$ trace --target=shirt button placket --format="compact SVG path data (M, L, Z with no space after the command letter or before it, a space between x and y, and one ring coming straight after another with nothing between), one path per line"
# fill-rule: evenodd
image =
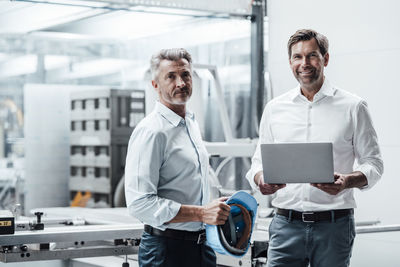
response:
M310 135L312 123L311 122L311 118L312 104L308 104L307 113L307 129L306 133L307 131L306 141L309 142L310 140Z
M310 142L311 137L311 133L312 121L311 123L312 115L312 111L313 107L311 103L309 103L308 108L307 117L308 121L307 126L307 142ZM309 203L311 195L311 190L310 185L304 185L305 188L304 193L304 201ZM307 208L308 210L308 207Z

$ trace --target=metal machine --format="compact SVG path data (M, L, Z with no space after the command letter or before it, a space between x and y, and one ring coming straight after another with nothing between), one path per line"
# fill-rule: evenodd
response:
M1 235L0 242L0 261L5 263L14 262L34 261L91 257L137 254L138 248L143 230L143 225L139 222L131 218L127 214L123 224L119 223L124 210L114 211L110 209L102 210L95 210L83 208L52 208L44 210L48 217L42 218L43 212L35 212L36 218L19 218L15 220L15 233ZM96 219L97 216L106 220ZM86 214L86 219L80 216ZM106 218L112 218L107 223ZM121 212L120 216L116 215ZM63 216L56 214L64 214Z

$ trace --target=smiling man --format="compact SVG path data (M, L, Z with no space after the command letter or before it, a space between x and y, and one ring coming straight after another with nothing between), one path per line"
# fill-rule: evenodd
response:
M377 139L368 110L366 101L331 84L324 75L324 68L329 65L328 40L325 36L312 30L302 29L291 36L288 42L289 63L294 76L299 83L297 87L271 101L266 106L261 120L259 142L252 160L252 166L246 176L253 188L258 189L265 195L274 194L272 205L277 209L269 230L268 266L295 267L312 265L317 267L332 266L338 267L349 266L355 232L354 217L355 200L353 194L355 187L365 191L375 185L383 173L383 164ZM260 151L260 143L289 143L328 142L333 144L335 182L331 184L264 184Z
M212 249L204 243L205 239L204 223L215 225L224 224L229 215L230 207L223 202L227 198L222 198L209 202L208 166L208 154L202 141L200 131L193 114L186 109L186 104L192 93L192 60L190 54L184 49L165 49L151 57L152 85L158 94L159 98L154 110L140 122L133 132L130 139L127 153L125 173L125 189L126 201L130 214L137 218L145 224L139 250L139 266L216 266L216 258Z

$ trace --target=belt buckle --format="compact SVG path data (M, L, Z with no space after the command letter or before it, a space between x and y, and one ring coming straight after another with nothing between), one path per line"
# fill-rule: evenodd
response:
M315 218L312 219L314 220L310 220L305 217L308 215L313 215L316 213L312 212L303 212L302 215L302 221L306 223L313 223L315 222Z
M197 240L197 244L200 245L198 244L203 244L205 242L206 238L206 234L207 233L203 232L199 234Z

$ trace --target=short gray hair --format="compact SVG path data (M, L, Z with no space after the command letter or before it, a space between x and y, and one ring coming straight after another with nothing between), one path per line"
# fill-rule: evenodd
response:
M192 67L192 58L190 54L186 49L182 48L173 48L169 49L163 49L161 50L157 53L153 55L150 62L152 77L153 81L158 75L160 63L163 60L175 61L179 61L181 59L186 59L188 62L191 69Z
M329 42L326 36L311 29L302 29L298 30L290 37L287 45L289 58L291 57L291 49L293 45L301 41L307 41L313 39L315 39L318 45L320 51L323 56L328 52L329 46Z

